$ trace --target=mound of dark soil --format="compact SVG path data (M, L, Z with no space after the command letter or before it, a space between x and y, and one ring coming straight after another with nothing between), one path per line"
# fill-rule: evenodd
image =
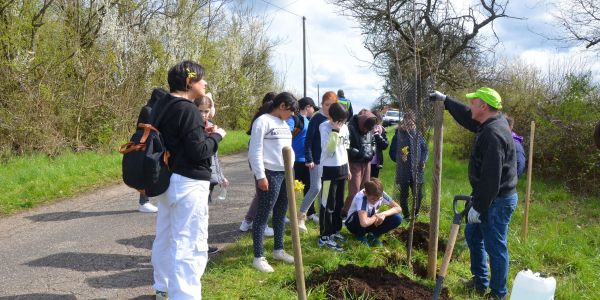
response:
M403 300L428 300L432 298L433 290L413 281L408 277L401 275L397 275L388 271L383 267L360 267L353 264L341 266L337 269L330 272L324 273L318 270L313 271L307 280L307 287L312 288L325 283L327 295L330 299L340 299L362 297L370 299L381 299L390 300L394 299ZM450 299L447 289L443 288L440 299Z
M417 222L414 224L413 239L413 248L428 251L429 239L429 223ZM398 228L391 232L392 235L404 241L408 247L409 233L409 228ZM446 247L446 241L439 238L438 241L438 252L444 252Z

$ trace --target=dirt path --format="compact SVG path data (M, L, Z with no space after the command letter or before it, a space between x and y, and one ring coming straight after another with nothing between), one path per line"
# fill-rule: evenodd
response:
M131 189L121 184L99 189L94 192L41 207L16 215L0 219L0 299L153 299L152 280L152 267L150 261L150 250L154 235L155 214L145 214L137 211L137 194ZM254 192L252 175L248 167L245 153L222 158L225 174L232 184L228 192L228 199L223 203L212 204L210 209L209 243L223 247L236 241L241 236L238 227Z

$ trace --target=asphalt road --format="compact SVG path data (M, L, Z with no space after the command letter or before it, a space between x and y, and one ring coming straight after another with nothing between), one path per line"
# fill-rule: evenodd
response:
M155 214L138 213L138 193L121 184L98 189L90 193L63 200L8 217L0 218L0 299L155 299L152 287L152 267L150 261L150 251L155 231ZM209 244L224 247L236 241L240 235L238 228L254 193L253 177L248 167L245 153L221 158L226 177L231 181L227 199L222 203L213 203L210 207ZM218 186L214 196L218 195Z

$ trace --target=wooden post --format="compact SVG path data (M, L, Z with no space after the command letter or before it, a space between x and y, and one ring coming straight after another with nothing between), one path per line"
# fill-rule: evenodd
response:
M529 148L528 163L526 195L524 218L522 233L523 240L526 241L528 237L528 214L531 192L532 169L534 142L535 127L535 123L533 120L531 123L530 140Z
M298 299L303 300L307 299L305 286L305 282L301 249L298 224L294 185L293 163L292 158L292 148L286 145L282 150L284 160L285 172L285 178L288 201L289 212L293 246L295 269L296 284Z
M441 101L435 101L434 106L434 159L432 183L432 189L430 217L429 239L428 250L428 256L427 277L433 281L436 277L438 240L439 234L439 221L440 205L441 185L442 163L443 137L443 129L444 103Z

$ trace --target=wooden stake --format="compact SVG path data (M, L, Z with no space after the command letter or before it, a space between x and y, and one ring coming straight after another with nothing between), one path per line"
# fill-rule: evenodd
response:
M295 269L296 285L297 289L298 299L303 300L307 299L305 286L305 282L301 249L299 233L294 186L293 162L292 159L292 147L287 146L282 149L282 153L284 158L285 174L286 186L290 219L293 246Z
M527 183L526 194L524 217L523 227L522 234L523 240L526 241L528 237L528 213L531 194L532 169L534 143L535 123L534 121L531 121L530 142L529 148L528 163Z
M432 192L430 216L430 220L428 252L428 256L427 277L432 280L436 280L437 256L439 229L440 197L441 193L442 156L443 144L443 129L444 103L441 101L435 101L434 106L434 159L432 183Z

